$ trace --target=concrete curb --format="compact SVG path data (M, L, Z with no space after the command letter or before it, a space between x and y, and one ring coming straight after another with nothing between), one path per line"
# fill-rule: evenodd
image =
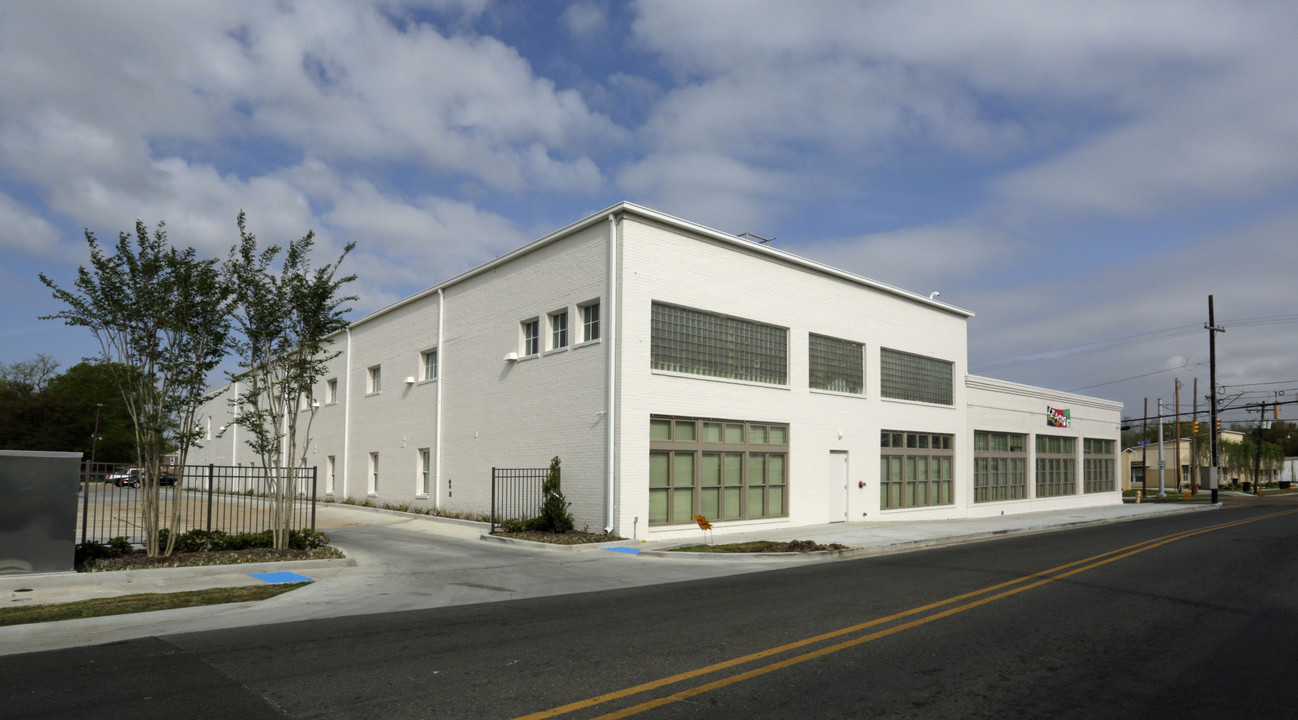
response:
M597 543L584 543L569 545L539 542L507 537L498 536L485 533L478 539L491 543L511 545L545 551L570 552L581 552L618 547L633 547L639 543L633 540L622 540Z
M1214 504L1187 506L1169 506L1167 510L1130 516L1028 526L1022 528L991 530L959 535L892 542L875 546L851 547L843 550L800 553L699 553L674 552L667 548L641 550L638 554L643 557L680 559L692 561L719 560L729 562L757 561L800 562L820 561L889 554L1011 537L1122 522L1128 522L1180 512L1197 512L1222 508L1221 502ZM683 547L689 544L680 544L672 547Z
M219 565L77 573L31 574L16 576L0 577L0 591L11 591L35 585L44 588L74 587L107 584L131 584L159 580L175 580L226 575L244 575L254 573L324 569L329 568L356 567L355 558L346 557L339 559L326 559Z

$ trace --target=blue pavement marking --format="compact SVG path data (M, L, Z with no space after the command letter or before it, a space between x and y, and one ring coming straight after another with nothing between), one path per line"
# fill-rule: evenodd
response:
M610 547L605 549L610 551L619 552L635 555L637 555L641 552L639 548L627 547Z
M276 584L281 583L308 582L314 581L312 579L290 571L282 571L280 572L258 573L251 573L250 576L268 583Z

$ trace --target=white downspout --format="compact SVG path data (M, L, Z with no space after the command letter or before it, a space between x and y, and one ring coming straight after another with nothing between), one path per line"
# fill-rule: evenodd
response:
M606 302L605 321L607 328L607 403L605 415L606 431L607 507L605 533L612 533L615 526L615 491L616 475L615 471L616 453L616 368L617 266L616 250L617 236L617 221L614 214L609 214L608 263L608 294Z
M349 326L346 330L346 351L344 387L345 398L344 403L344 436L342 458L343 462L342 473L342 488L341 497L347 497L349 463L350 409L351 394L350 389L352 349L351 344L351 332Z
M444 346L444 291L439 287L438 292L438 312L437 349L437 380L435 426L434 508L441 509L440 495L442 472L442 423L443 389L446 364L446 356Z

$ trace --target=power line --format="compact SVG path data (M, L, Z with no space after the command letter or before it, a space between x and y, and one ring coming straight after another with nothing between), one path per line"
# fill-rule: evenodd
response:
M1198 326L1180 326L1171 328L1070 346L1049 351L1013 355L978 364L979 371L991 369L997 369L1050 360L1055 360L1141 344L1149 342L1194 334L1202 329Z
M1160 370L1120 379L1071 389L1065 392L1073 392L1105 386L1159 374L1181 370L1193 367L1197 368L1202 366L1203 362L1195 363L1192 367L1187 359L1186 363L1181 366Z
M1042 352L1024 353L996 358L976 364L977 371L1007 368L1025 364L1061 359L1141 344L1166 339L1191 335L1204 329L1199 325L1184 325L1090 342ZM1266 316L1250 318L1242 318L1222 325L1233 327L1249 327L1280 324L1298 323L1298 314L1288 315Z

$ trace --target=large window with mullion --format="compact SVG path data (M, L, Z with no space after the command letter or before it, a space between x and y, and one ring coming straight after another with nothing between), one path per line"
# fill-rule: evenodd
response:
M1116 489L1116 471L1115 440L1086 438L1083 442L1084 464L1084 493L1111 492Z
M976 431L974 437L975 472L974 489L974 502L982 502L1019 499L1027 498L1027 449L1027 436L1023 434L987 432Z
M892 509L953 504L953 435L885 430L881 432L880 478L881 509Z
M713 419L662 417L654 416L650 424L650 525L690 524L694 515L702 515L713 521L720 521L787 516L788 426L784 424Z
M1035 481L1036 497L1040 498L1073 495L1077 494L1076 453L1076 438L1045 435L1037 435L1036 440L1036 477Z

